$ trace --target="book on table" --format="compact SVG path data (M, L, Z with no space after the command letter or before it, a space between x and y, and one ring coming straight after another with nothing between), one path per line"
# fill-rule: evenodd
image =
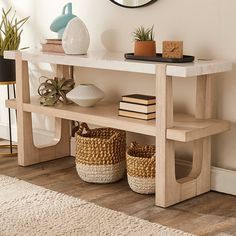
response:
M156 114L155 112L153 113L143 113L130 111L124 110L119 109L119 116L121 116L133 118L144 120L151 120L156 118Z
M156 104L146 105L134 103L127 102L121 101L120 104L120 109L123 110L131 111L135 112L146 113L151 113L156 112Z
M139 119L146 120L151 120L156 118L156 97L154 96L139 94L130 94L132 95L128 95L122 96L122 100L120 103L119 111L119 115L122 116Z
M63 45L62 44L62 40L60 39L46 39L46 43L49 44Z
M45 52L51 52L60 53L64 53L64 51L62 45L62 40L56 39L46 39L46 43L41 44L42 46L42 51Z
M128 95L122 96L122 101L127 102L140 104L147 105L151 105L156 103L156 97L154 96L139 94L130 94L132 95Z

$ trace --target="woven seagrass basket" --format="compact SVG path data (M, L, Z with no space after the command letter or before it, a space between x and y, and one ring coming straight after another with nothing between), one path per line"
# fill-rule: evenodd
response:
M131 189L135 192L142 194L151 194L155 193L155 146L153 145L142 145L136 143L136 142L132 142L134 143L131 143L130 147L127 151L126 155L127 163L127 172L128 182Z
M125 170L126 135L125 131L123 131L111 128L102 128L90 129L86 123L81 123L81 124L77 132L76 141L76 167L78 174L82 180L92 183L110 183L115 182L119 180L123 177Z

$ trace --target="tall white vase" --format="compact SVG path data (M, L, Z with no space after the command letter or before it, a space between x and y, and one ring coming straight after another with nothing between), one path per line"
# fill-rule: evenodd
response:
M89 33L86 26L82 20L81 20L77 17L76 17L70 21L67 26L64 32L62 39L62 45L64 50L66 54L77 55L82 55L87 53L89 46L90 42L90 38Z

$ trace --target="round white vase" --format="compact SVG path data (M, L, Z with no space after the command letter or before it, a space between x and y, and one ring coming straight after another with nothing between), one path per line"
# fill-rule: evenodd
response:
M81 84L75 88L68 93L67 93L66 97L75 103L83 107L89 107L93 106L98 102L104 98L105 96L104 92L94 85L92 84Z
M62 46L66 54L77 55L82 55L87 53L89 46L90 42L90 38L88 30L84 22L77 17L74 17L68 24L63 34L62 41Z

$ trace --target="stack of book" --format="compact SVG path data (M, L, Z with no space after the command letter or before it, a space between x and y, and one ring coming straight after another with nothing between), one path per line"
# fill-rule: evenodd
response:
M46 39L46 42L42 44L42 52L47 52L60 53L64 53L64 51L62 45L62 40L58 39Z
M119 115L122 116L134 118L138 119L147 120L155 119L156 117L156 98L157 97L153 96L138 94L134 94L130 95L122 96L122 100L120 103L119 111Z

